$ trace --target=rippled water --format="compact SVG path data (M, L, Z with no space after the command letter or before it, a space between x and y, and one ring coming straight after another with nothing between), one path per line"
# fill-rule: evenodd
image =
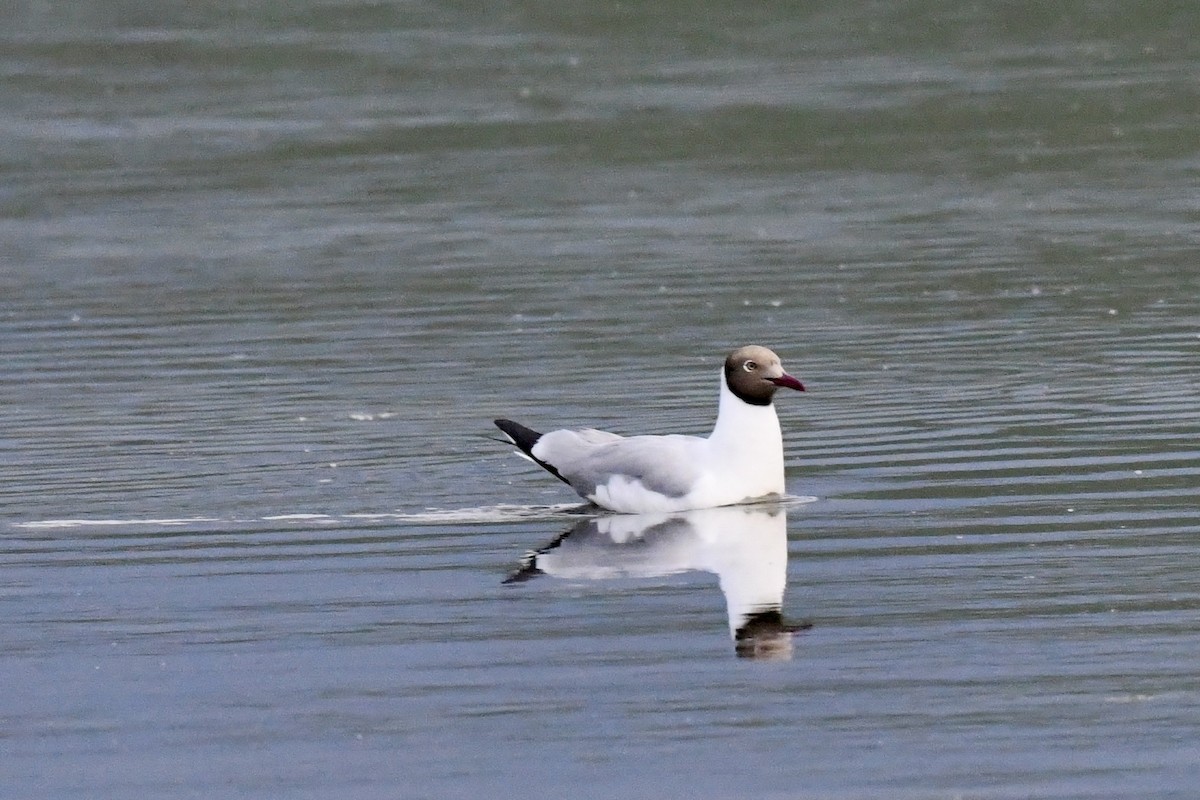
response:
M1 467L0 774L13 797L477 797L484 793L585 797L1190 797L1200 776L1196 653L1200 646L1200 305L1196 14L1184 6L1065 3L1051 9L925 4L722 7L691 3L498 7L486 15L456 5L288 2L176 6L18 4L0 35ZM718 364L732 345L769 344L810 390L780 400L792 499L781 507L639 523L591 515L560 485L495 441L490 419L506 415L540 428L583 423L625 432L705 432L715 413ZM739 638L746 608L775 610L779 619Z

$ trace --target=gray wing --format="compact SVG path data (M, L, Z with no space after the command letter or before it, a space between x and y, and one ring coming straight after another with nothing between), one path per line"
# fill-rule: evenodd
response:
M697 463L705 441L697 437L679 435L623 437L595 430L577 431L562 430L545 434L532 451L536 457L554 466L573 488L585 497L594 493L595 489L617 476L639 481L645 488L668 497L678 497L688 494L701 473Z

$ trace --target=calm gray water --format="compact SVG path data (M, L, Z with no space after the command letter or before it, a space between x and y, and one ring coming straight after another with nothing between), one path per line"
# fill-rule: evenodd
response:
M453 3L274 2L12 4L0 32L0 783L11 798L476 798L484 796L611 798L1184 798L1200 783L1200 52L1200 12L1185 4L779 3L502 3L486 10ZM623 432L704 432L714 419L718 364L733 345L771 345L810 391L780 399L791 499L779 506L646 524L580 514L566 489L492 440L491 418L503 415L543 428L584 423ZM734 648L741 608L773 601L796 634L768 631Z

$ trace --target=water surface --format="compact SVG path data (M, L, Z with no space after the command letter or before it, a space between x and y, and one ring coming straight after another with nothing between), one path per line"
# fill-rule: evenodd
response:
M0 35L0 243L0 417L3 423L0 678L4 785L17 797L477 797L485 793L585 797L1189 797L1197 784L1200 430L1200 306L1195 14L1182 6L1067 3L1048 10L909 3L725 9L702 3L501 6L485 15L453 4L296 3L144 7L118 3L75 9L19 4ZM781 620L804 628L765 658L738 658L736 614L712 551L676 549L696 526L596 540L616 523L581 512L566 489L489 438L497 415L542 428L584 423L623 432L704 432L714 418L718 367L728 349L751 341L773 347L810 390L779 402L793 500L773 520L786 538ZM588 569L503 582L562 536L559 549L598 542ZM706 541L737 542L737 529L717 524Z

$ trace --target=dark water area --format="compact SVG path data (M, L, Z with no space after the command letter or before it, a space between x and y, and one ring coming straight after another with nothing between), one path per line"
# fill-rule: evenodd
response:
M1199 12L1184 4L756 4L399 4L297 2L16 4L0 13L0 614L0 779L13 797L540 797L1185 798L1200 780L1200 624L1200 167ZM771 346L809 390L780 400L789 496L780 506L653 519L599 517L495 438L494 416L538 427L595 426L623 433L706 433L715 417L718 367L728 349L748 342Z

